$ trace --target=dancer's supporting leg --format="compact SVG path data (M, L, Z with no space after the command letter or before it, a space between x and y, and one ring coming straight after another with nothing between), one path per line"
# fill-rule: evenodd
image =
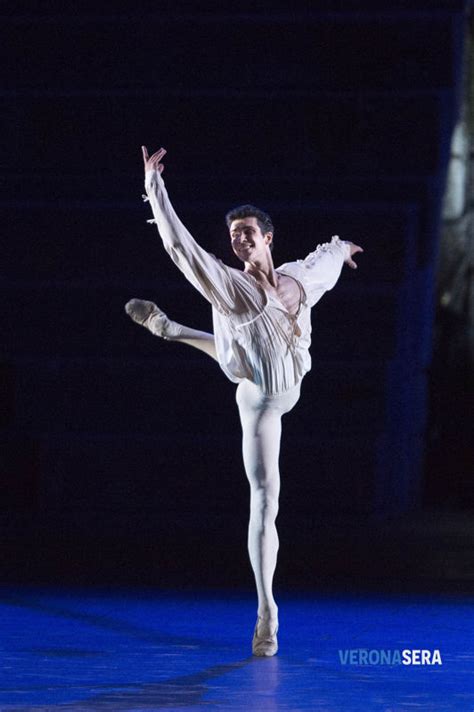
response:
M262 645L258 651L254 643L254 653L265 655L272 655L277 651L276 632L278 625L278 608L273 595L272 584L276 566L279 541L275 521L277 516L280 485L279 458L281 431L281 417L295 405L299 397L299 386L281 396L265 396L256 385L244 380L238 386L236 396L243 432L243 455L245 470L250 486L250 517L248 535L248 545L249 555L256 582L258 601L258 618L256 632L261 639L274 639L274 645Z
M167 340L176 341L187 344L204 352L216 360L217 360L214 337L212 333L196 330L173 321L152 302L138 299L132 299L124 306L127 313L135 322L147 328L150 332Z

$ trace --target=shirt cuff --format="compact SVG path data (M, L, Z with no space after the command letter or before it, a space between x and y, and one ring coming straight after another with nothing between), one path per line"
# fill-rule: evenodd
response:
M333 235L330 243L338 246L342 249L344 256L344 261L348 259L349 258L351 253L350 248L350 244L346 241L340 240L339 236L335 235Z
M160 172L154 169L152 170L147 170L145 173L145 190L150 189L154 185L158 184L163 183Z

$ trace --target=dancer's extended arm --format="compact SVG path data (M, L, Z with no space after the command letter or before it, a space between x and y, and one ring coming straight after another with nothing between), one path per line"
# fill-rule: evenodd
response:
M362 248L350 242L341 241L338 236L334 236L331 242L320 245L303 260L298 261L301 271L301 277L311 306L317 303L324 293L334 287L339 278L344 262L354 269L358 267L351 257L358 252L363 252Z
M235 287L231 277L229 268L214 256L200 247L178 217L169 199L165 185L161 175L164 166L160 162L166 152L164 148L149 157L146 148L142 146L145 168L145 188L164 247L174 262L193 286L214 306L222 313L229 314L235 307L236 302Z

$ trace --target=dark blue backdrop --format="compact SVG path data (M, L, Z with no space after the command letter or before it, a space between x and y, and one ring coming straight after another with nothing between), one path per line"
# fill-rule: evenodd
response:
M1 16L3 140L2 197L4 235L0 280L4 340L1 350L3 475L2 520L9 576L88 576L91 570L116 580L138 573L141 581L192 580L196 569L204 580L250 581L245 549L248 489L240 459L240 433L233 386L208 358L185 347L156 340L127 320L122 305L133 296L153 299L175 319L210 331L210 308L167 259L142 199L141 145L167 148L165 180L177 212L202 246L234 265L222 215L235 204L251 202L270 212L276 225L274 259L277 264L302 257L336 233L365 247L356 272L346 269L336 288L314 310L313 370L304 380L301 403L286 419L281 459L281 573L312 583L304 562L321 559L324 539L374 517L385 517L423 504L429 366L432 358L433 299L440 212L451 134L458 113L465 2L444 1L433 9L430 2L313 2L311 9L255 9L244 4L232 10L157 2L137 13L131 5L106 12L89 3L68 10L59 2L37 11L19 4ZM319 565L333 573L347 570L352 554L345 548ZM222 564L217 575L209 553L210 545Z

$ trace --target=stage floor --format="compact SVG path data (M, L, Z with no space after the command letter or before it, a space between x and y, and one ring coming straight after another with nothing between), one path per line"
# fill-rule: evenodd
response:
M132 712L178 709L204 710L379 711L424 710L437 711L474 711L474 596L447 594L277 593L280 619L279 654L271 658L257 658L251 655L251 640L256 618L256 597L251 593L236 591L182 591L142 589L85 589L11 586L0 588L2 647L2 679L0 693L0 710L55 710ZM397 664L398 653L413 662L419 649L431 651L423 664ZM436 665L437 649L443 664Z

